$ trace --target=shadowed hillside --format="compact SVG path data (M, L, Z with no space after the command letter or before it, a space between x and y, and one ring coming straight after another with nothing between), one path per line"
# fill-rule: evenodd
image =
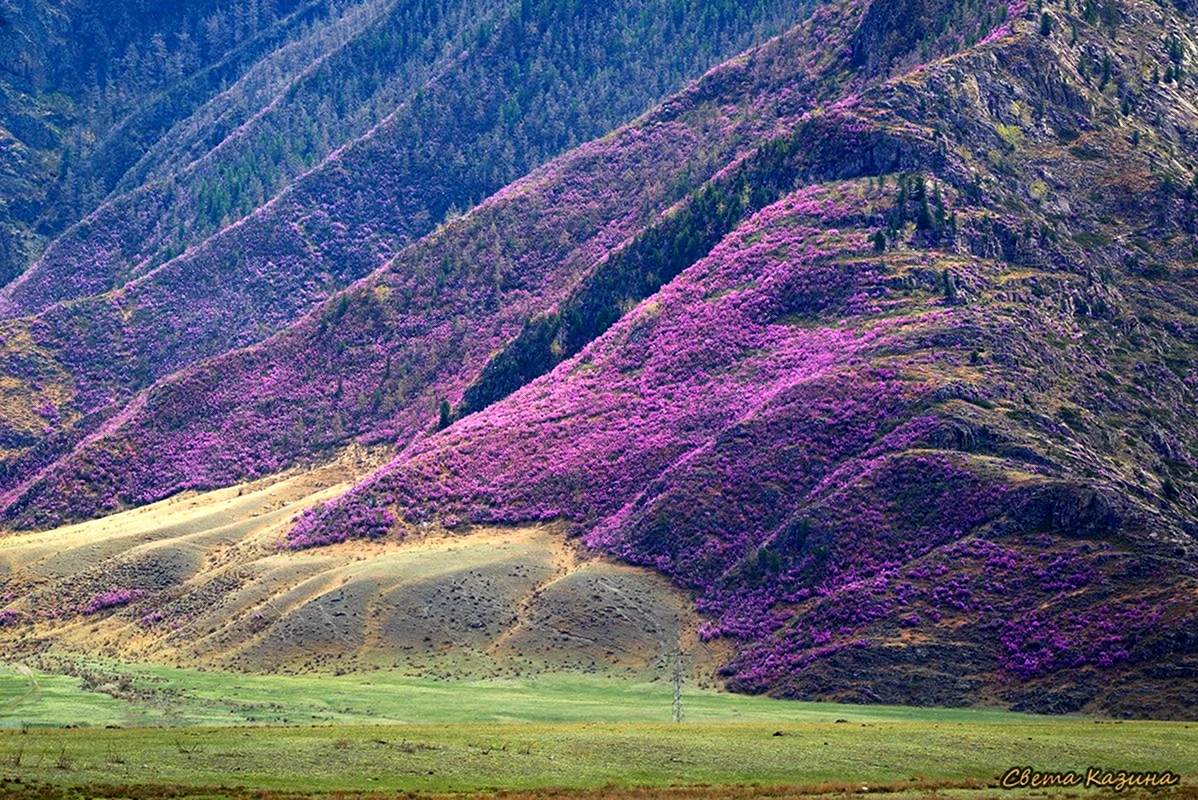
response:
M120 3L70 3L57 0L10 0L0 10L0 195L5 201L0 209L0 283L16 278L56 235L94 208L157 139L277 50L331 24L329 3L310 0L251 0L234 8L208 0L183 4L142 0Z

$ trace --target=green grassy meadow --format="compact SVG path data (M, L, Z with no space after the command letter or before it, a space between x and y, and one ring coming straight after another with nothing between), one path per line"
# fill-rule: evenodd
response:
M90 675L101 691L84 691L79 678L66 675L28 674L13 666L0 667L0 729L116 725L124 727L254 724L285 725L551 723L664 723L672 721L672 685L665 679L639 681L612 674L546 673L535 678L462 680L416 678L385 670L344 674L254 675L153 665L127 665L91 659L70 662ZM843 717L851 722L916 721L1033 724L1046 718L985 710L939 710L781 701L688 687L684 693L684 716L687 723L832 723Z
M10 665L0 672L0 773L0 797L50 797L73 786L77 796L112 796L113 787L159 787L163 794L232 797L245 790L326 796L338 793L450 792L683 786L836 787L839 792L867 787L994 795L994 777L1015 764L1055 771L1087 769L1173 770L1190 786L1198 777L1198 726L1182 723L1108 721L1079 717L1043 717L984 710L921 709L789 702L696 690L685 693L683 723L671 723L671 688L665 681L638 683L614 678L552 675L526 680L445 682L405 677L384 671L342 675L258 676L88 661L92 681L112 678L109 690L126 693L128 700L81 688L79 678L25 672Z

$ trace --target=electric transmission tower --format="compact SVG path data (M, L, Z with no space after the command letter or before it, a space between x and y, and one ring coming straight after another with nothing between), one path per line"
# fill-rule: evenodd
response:
M672 715L674 723L681 723L683 716L682 691L684 677L683 666L683 652L679 649L675 654L675 658L673 676L673 700Z

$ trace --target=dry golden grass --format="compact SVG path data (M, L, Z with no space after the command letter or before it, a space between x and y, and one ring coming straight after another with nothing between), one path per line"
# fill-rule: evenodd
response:
M655 573L580 553L558 525L447 530L439 525L406 525L402 536L376 542L353 541L297 553L279 548L295 514L342 493L378 463L380 454L354 449L325 465L206 493L187 493L144 507L60 529L0 536L0 570L19 610L36 623L0 629L0 646L8 646L10 662L42 652L49 641L56 653L254 672L329 670L383 667L422 671L430 660L471 662L469 674L489 675L514 660L568 669L642 669L682 645L704 655L699 666L710 679L720 658L714 647L699 647L697 615L685 594ZM144 591L146 596L127 606L91 616L70 612L112 588Z

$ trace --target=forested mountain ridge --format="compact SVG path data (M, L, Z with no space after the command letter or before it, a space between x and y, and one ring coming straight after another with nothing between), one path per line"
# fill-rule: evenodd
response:
M247 219L114 292L9 321L3 331L10 385L3 517L16 528L47 527L306 464L353 442L394 444L397 457L342 497L302 514L278 546L298 550L483 526L565 521L586 548L658 570L696 597L705 639L727 645L724 676L733 689L792 697L923 704L1001 703L1019 709L1193 718L1198 712L1195 360L1198 336L1194 76L1198 34L1192 7L1138 0L1043 4L875 0L822 4L807 21L713 70L648 114L552 161L435 228L457 196L476 201L491 178L457 171L424 222L363 255L366 232L382 219L405 225L429 207L429 183L393 178L399 114ZM179 586L125 587L146 605L187 591ZM437 81L451 99L471 96L477 85ZM289 325L338 283L357 280ZM322 256L307 263L318 228ZM335 281L312 281L326 263Z
M213 368L168 379L150 392L150 414L196 392L183 386L196 378L229 395L218 403L239 405L254 380L232 377L240 371L282 370L263 396L262 416L227 420L249 437L239 455L178 451L174 469L160 464L152 493L169 472L191 486L214 485L246 471L268 472L359 433L378 438L416 433L436 403L438 381L423 377L424 371L463 370L464 381L523 320L569 289L580 272L682 198L688 190L797 112L806 99L771 99L780 88L771 73L793 52L781 41L754 60L720 69L633 127L578 149L499 193L478 208L403 251L385 271L367 281L391 284L374 292L360 286L351 291L366 303L339 296L272 344L216 360ZM229 303L229 294L247 295L257 304L289 287L199 284L194 262L167 286L170 264L120 293L136 301L155 288L171 310L143 320L107 297L64 305L34 319L27 335L21 319L10 323L10 363L35 367L28 379L48 401L55 385L73 388L72 406L102 410L89 417L61 417L65 436L38 439L28 454L11 459L8 486L15 488L42 455L71 444L70 437L107 423L106 407L143 362L128 357L132 342L169 365L193 348L244 325L244 308ZM54 359L30 360L26 337L54 343ZM182 331L181 320L203 319L229 319L228 325ZM286 281L292 277L277 267L259 280ZM258 246L277 263L284 247ZM199 308L194 296L215 290L219 292ZM377 342L383 326L397 326L397 334ZM169 416L183 422L188 414L181 405ZM106 480L96 483L96 492L113 490ZM63 378L64 365L83 364ZM287 402L279 392L295 393L296 402ZM460 364L452 353L472 355Z
M157 137L278 48L326 19L331 9L321 1L253 0L229 10L214 2L171 4L148 2L85 4L40 0L9 0L0 11L0 97L5 145L0 170L4 178L5 215L0 225L0 279L7 283L21 273L55 235L96 206Z
M708 67L792 19L803 4L789 0L765 0L747 5L705 1L685 3L666 19L642 13L644 3L574 4L433 0L415 3L374 0L347 6L323 24L304 28L294 43L269 54L230 89L212 98L151 146L138 166L119 160L102 166L121 180L117 192L81 225L55 242L26 276L5 291L11 316L39 312L55 302L102 293L130 281L259 209L302 175L334 156L321 175L338 169L340 149L383 123L371 138L386 148L403 141L393 193L425 189L433 175L450 174L454 194L442 205L405 210L403 224L381 225L377 236L391 245L425 233L450 206L463 210L563 149L607 132ZM138 116L125 126L145 134L146 120Z
M802 4L780 0L749 5L722 2L682 4L667 21L642 13L644 4L473 3L373 4L316 36L329 54L304 67L282 93L269 94L271 70L256 71L159 142L165 153L183 153L214 131L217 146L170 175L147 172L146 184L111 199L53 243L39 262L5 289L10 313L39 312L7 322L6 355L19 385L7 387L15 407L6 420L8 486L99 427L134 391L185 365L265 338L336 289L376 269L402 246L572 142L605 132L620 119L637 115L660 91L756 36L802 12ZM412 94L352 143L292 141L275 129L319 118L330 98L343 98L346 117L373 119L357 105L362 97L341 77L361 67L377 98ZM237 190L305 166L288 159L328 150L328 156L271 197L250 191L251 214L230 224L228 206ZM392 71L394 80L371 79L371 63ZM243 91L264 105L260 114L236 98ZM432 28L423 44L412 32ZM201 241L175 256L195 236ZM352 134L358 122L337 129Z

